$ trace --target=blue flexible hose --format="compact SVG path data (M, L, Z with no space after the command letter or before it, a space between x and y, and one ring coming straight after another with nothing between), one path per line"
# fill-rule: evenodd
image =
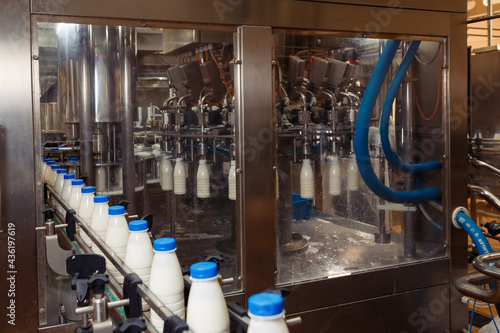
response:
M465 230L473 242L477 250L480 255L490 253L494 252L493 251L486 237L482 231L472 219L463 212L459 212L456 217L456 221L463 230ZM496 303L495 307L498 313L500 313L500 304ZM494 282L489 284L490 289L494 289Z
M399 203L408 203L424 201L436 199L440 196L440 191L436 188L428 188L412 191L398 191L391 189L386 186L379 180L372 167L369 155L368 144L368 134L371 116L377 97L383 82L401 41L395 41L389 40L386 44L378 62L377 63L366 89L359 110L355 131L354 146L356 154L356 160L360 174L367 185L374 194L387 201Z
M380 133L382 146L385 156L385 157L389 164L395 167L402 172L407 173L418 173L441 168L442 165L440 161L433 161L416 164L403 163L397 155L391 148L389 138L389 121L393 102L409 67L415 56L420 44L420 41L412 41L410 45L389 87L382 109L380 124Z

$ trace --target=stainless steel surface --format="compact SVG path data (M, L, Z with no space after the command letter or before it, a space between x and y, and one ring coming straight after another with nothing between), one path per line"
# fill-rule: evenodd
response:
M500 176L500 169L499 169L494 166L490 164L480 160L474 157L469 156L469 159L472 165L474 166L478 166L483 167L491 171L497 175Z
M92 39L90 27L86 25L79 25L77 29L78 33L77 44L78 49L77 64L77 75L78 91L77 97L80 115L80 176L86 177L86 185L95 185L93 160L92 129L92 113L94 106L92 102L92 81L91 77L92 67Z
M47 261L51 269L56 273L60 275L64 276L68 275L66 271L66 260L69 256L73 254L73 251L69 250L64 250L60 247L57 235L52 235L48 236L45 236L46 244Z
M458 291L465 295L479 300L483 302L496 304L500 301L500 280L496 280L490 276L480 273L472 274L460 277L456 280L456 286ZM491 289L487 289L484 287L480 287L490 283L494 283L495 288Z
M33 128L34 124L33 99L35 95L32 90L31 69L35 62L31 53L29 1L23 0L15 2L5 1L0 4L0 18L2 25L0 56L2 60L0 67L3 79L0 83L0 161L1 166L0 183L2 198L0 217L0 257L2 269L0 273L0 289L4 292L0 300L2 315L0 322L0 331L7 333L14 332L35 332L38 325L37 282L37 245L35 215L35 156L39 156L39 146L34 146ZM15 260L8 263L8 250L9 236L15 240ZM12 286L6 278L14 276L15 282ZM38 125L40 129L39 116L40 108L36 106ZM11 310L6 310L14 303L11 319ZM13 290L14 294L9 294L9 290ZM9 235L9 229L14 231ZM9 320L13 320L9 325Z
M119 104L119 108L122 119L121 123L122 139L122 151L123 191L124 196L130 203L128 210L129 213L134 214L138 211L135 189L135 169L133 139L133 116L136 105L135 97L137 68L136 59L136 47L135 43L136 37L134 28L118 27L118 51L121 57L120 61L119 76L119 89L120 95Z
M490 204L498 210L500 210L500 199L484 188L479 186L469 184L468 186L471 191L473 191L488 202Z
M479 272L489 276L497 280L500 279L500 270L495 266L491 266L488 264L498 262L500 259L500 253L490 253L486 254L480 255L475 258L472 263L473 267Z
M243 288L248 296L266 289L275 284L276 258L276 239L274 235L276 228L274 217L275 191L274 186L275 182L273 152L273 135L274 131L273 120L272 79L270 75L272 68L272 36L270 28L262 27L243 26L238 28L235 50L235 59L240 60L241 64L235 66L235 81L241 83L235 89L237 133L236 142L237 147L236 168L241 171L236 174L237 190L237 225L242 225L242 230L238 233L237 244L244 244L244 252L240 253L243 263L242 271L243 277ZM249 141L250 137L256 138L253 142Z
M60 113L57 102L52 102L50 103L40 103L41 119L41 125L42 131L47 132L64 132L64 125L63 118Z
M490 46L492 45L493 37L493 22L492 20L488 20L487 23L487 36L488 46ZM487 0L487 16L490 17L493 13L493 4L492 0Z

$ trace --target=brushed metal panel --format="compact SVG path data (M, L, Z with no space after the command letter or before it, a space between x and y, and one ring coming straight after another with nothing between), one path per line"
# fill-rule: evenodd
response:
M349 303L371 298L382 297L397 293L449 283L449 259L442 259L433 261L394 267L370 272L350 275L306 283L282 286L290 289L290 294L285 301L285 308L292 313L312 310L319 308ZM416 276L420 278L411 278Z
M2 318L0 322L0 331L5 333L16 332L35 332L38 325L37 290L37 260L35 226L35 182L32 101L32 93L29 6L29 0L11 1L0 2L0 19L2 32L0 36L0 76L4 79L0 80L0 165L1 214L0 229L0 281ZM7 247L9 223L15 224L15 260L14 267L8 267ZM8 323L7 308L11 303L11 299L15 301L15 326ZM15 288L13 289L6 278L15 275ZM15 296L7 296L10 289L15 290ZM17 273L6 273L11 270Z
M274 28L291 28L315 30L332 30L363 33L386 33L435 36L446 36L448 32L448 13L435 10L430 11L418 10L406 10L344 4L337 4L317 2L282 0L271 1L263 0L244 1L240 0L219 0L204 2L193 0L181 0L169 1L147 0L139 2L132 0L115 1L103 2L99 0L89 0L85 1L69 0L54 5L55 1L32 0L32 13L62 15L81 17L90 17L134 19L141 18L147 26L149 20L157 21L186 22L209 24L236 25L251 25L270 26Z
M448 284L433 287L376 299L372 299L338 306L297 313L287 313L287 317L291 318L300 316L303 321L301 325L290 328L290 333L315 332L320 333L353 332L387 333L392 332L463 332L459 330L450 330L448 319L451 313L449 306ZM451 299L460 299L459 295L453 295Z
M274 273L276 269L276 240L275 235L276 229L274 215L275 207L273 158L274 154L274 139L272 85L272 39L271 28L243 26L238 28L235 55L236 60L235 71L235 80L239 85L235 91L236 105L237 138L236 142L237 150L237 183L239 194L237 205L238 217L243 229L243 278L244 290L247 296L264 290L274 285Z

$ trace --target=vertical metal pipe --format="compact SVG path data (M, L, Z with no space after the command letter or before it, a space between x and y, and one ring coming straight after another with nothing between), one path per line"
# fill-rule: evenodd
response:
M405 79L402 85L402 120L401 125L403 130L401 139L402 161L406 163L412 163L411 157L414 147L413 143L414 135L414 123L413 86L412 77L413 65L410 65ZM416 253L416 239L417 235L416 224L416 217L414 212L406 211L403 218L404 242L404 255L408 257L414 257ZM413 189L414 180L412 174L406 173L404 176L404 186L406 191ZM403 46L403 54L405 54L411 42L405 42Z
M130 203L128 210L130 214L136 214L137 210L135 194L135 168L134 155L133 132L133 115L135 108L136 76L136 58L135 29L126 27L118 27L118 46L119 70L117 74L119 77L120 104L119 109L121 114L122 150L123 192L126 198Z
M77 69L78 99L77 101L80 106L80 168L81 176L87 177L86 181L87 185L95 185L94 169L93 164L93 154L92 135L93 131L92 118L93 111L91 85L91 33L90 27L86 25L78 25L79 41L79 49L77 61Z
M491 19L488 19L487 22L487 30L488 46L491 46L493 43L493 23ZM492 0L487 0L487 16L489 17L491 16L493 12L492 7Z

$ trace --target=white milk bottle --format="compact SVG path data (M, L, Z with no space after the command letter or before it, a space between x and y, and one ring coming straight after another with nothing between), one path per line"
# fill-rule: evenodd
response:
M50 175L49 180L48 182L51 187L54 187L56 183L57 175L57 170L61 169L60 165L52 165L51 167L51 171Z
M229 333L229 317L227 307L221 287L218 279L217 266L214 262L201 262L191 265L190 270L192 283L188 300L187 313L187 323L191 330L197 333Z
M46 165L43 176L43 181L47 183L49 182L50 172L51 174L51 169L52 165L55 165L56 163L55 161L49 160Z
M108 209L109 219L106 233L105 242L110 248L121 260L125 260L125 256L129 233L128 225L125 216L125 208L122 206L113 206ZM124 278L122 274L116 269L114 265L107 261L107 271L121 284L123 284Z
M228 177L228 198L231 200L236 200L236 161L232 160L230 163L230 167Z
M78 211L78 214L83 221L90 227L93 212L94 204L94 192L95 190L93 186L86 186L81 188L81 194L82 194ZM89 248L92 244L92 241L84 231L80 235Z
M183 159L182 158L178 158L177 157L176 162L174 169L173 179L174 185L174 194L181 195L187 194L186 193L186 171L184 165Z
M71 181L75 179L75 175L73 174L68 174L64 175L64 181L61 197L68 205L69 203L69 202L71 191Z
M109 199L107 195L99 195L94 197L94 206L91 221L90 227L98 236L103 241L105 240L106 232L109 220L109 216L108 212L109 208ZM97 246L92 243L92 248L93 252L98 254L102 254L102 252Z
M340 195L342 194L341 171L340 165L337 156L333 156L330 162L329 175L329 194L335 196Z
M284 319L283 296L273 293L260 293L251 296L248 301L248 316L250 317L250 321L247 333L288 333L289 331Z
M158 238L153 243L154 255L151 268L149 288L162 302L170 311L184 320L185 319L184 296L184 283L181 268L175 252L176 248L176 241L172 238ZM151 321L153 325L159 332L163 331L164 322L155 311L151 311Z
M303 158L303 161L300 176L300 196L305 199L308 198L314 198L314 176L312 167L310 159Z
M160 166L160 181L162 190L166 191L170 191L173 190L173 170L171 162L169 155L164 155L162 158Z
M68 174L66 173L68 172L64 169L58 169L57 171L57 175L56 180L55 189L54 189L57 195L61 196L64 183L64 175Z
M359 172L358 170L356 158L354 154L351 154L349 160L348 164L347 177L347 190L350 191L357 191L359 188L359 181L358 176Z
M148 285L150 280L150 275L153 258L153 247L147 231L148 229L148 222L145 220L137 220L129 222L129 234L125 256L125 264L134 272L139 276L144 284ZM150 309L149 305L143 300L142 305L144 312Z
M199 165L197 173L197 196L200 198L206 198L210 197L210 179L209 170L205 159L200 159L199 161Z
M82 196L81 189L82 188L84 187L84 183L82 179L76 179L71 181L71 190L69 204L70 208L75 210L76 214L78 214L78 210L80 205L81 197Z

